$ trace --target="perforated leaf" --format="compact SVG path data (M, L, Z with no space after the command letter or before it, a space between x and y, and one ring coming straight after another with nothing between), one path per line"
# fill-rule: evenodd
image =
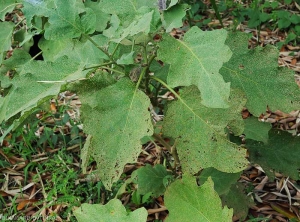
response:
M257 141L261 141L265 143L269 142L268 141L268 133L269 131L272 127L270 123L265 123L258 121L258 118L252 117L244 120L245 124L245 128L244 133L246 137L244 138L248 139L252 139Z
M8 79L6 82L11 84L11 88L9 89L9 93L5 96L1 103L1 112L3 112L0 117L0 123L2 120L6 120L18 113L23 112L32 108L37 105L40 100L44 101L51 96L54 96L58 94L62 85L66 83L67 80L74 80L85 77L84 73L80 70L83 68L73 61L63 57L54 62L34 61L29 62L17 68L19 75L13 78L9 83ZM49 83L42 83L37 81L50 81ZM51 81L55 81L53 84Z
M14 28L14 24L11 22L0 22L0 65L2 64L3 58L3 52L4 52L10 49L11 45L12 33Z
M140 208L128 213L125 208L122 204L120 200L116 199L114 199L109 201L106 205L94 204L88 204L84 203L78 208L74 211L74 214L78 222L87 222L85 221L94 222L122 222L145 221L147 220L147 216L148 214L146 209L144 208Z
M208 108L201 104L201 99L199 90L194 86L187 87L180 91L180 96L184 102L178 101L173 102L168 106L163 125L163 133L165 136L174 138L177 150L182 166L184 172L189 172L193 174L197 173L201 168L213 167L221 171L230 173L239 172L247 166L247 161L245 158L246 150L230 142L227 138L224 129L232 118L239 119L240 118L240 111L245 101L241 100L239 94L233 95L229 104L233 106L227 109L216 109ZM239 105L235 106L238 100Z
M78 92L82 99L82 115L84 126L84 131L92 136L90 143L89 151L96 161L99 169L99 175L106 188L110 189L113 182L117 181L122 173L124 165L127 163L136 162L138 156L141 151L140 139L145 136L151 136L153 132L153 128L150 115L147 108L150 104L149 98L143 93L135 88L135 86L128 78L123 78L115 84L110 85L104 88L89 86L89 90Z
M221 200L218 195L214 190L214 186L213 182L210 177L203 185L199 187L196 182L195 178L188 176L184 175L183 180L178 180L173 183L168 187L164 197L165 197L165 204L169 212L169 215L166 220L168 222L188 222L193 221L210 222L214 222L218 221L227 222L225 221L231 222L232 218L233 210L226 207L222 208Z
M153 196L157 197L161 195L165 192L166 184L167 186L168 178L166 177L170 177L172 174L166 170L166 168L162 165L158 164L153 167L152 166L147 164L146 166L142 167L137 170L138 191L138 192L143 195L149 193L150 191L153 195Z
M219 69L222 67L223 63L229 61L231 54L229 47L224 44L227 34L226 30L202 31L197 27L192 27L185 35L183 40L177 40L167 34L163 35L163 40L159 43L158 58L164 62L171 65L167 81L170 87L196 85L202 93L202 104L215 108L228 108L228 99L230 92L230 84L225 82L219 73Z
M294 72L286 68L278 68L278 50L270 44L263 48L257 47L253 50L247 50L247 43L248 35L240 32L234 32L229 35L225 43L232 49L233 55L229 62L225 64L220 71L226 81L231 82L231 87L243 89L247 97L247 103L246 105L250 112L256 116L258 116L266 110L267 106L272 110L279 110L287 112L299 108L300 103L298 86L294 82Z
M287 132L275 130L271 130L269 133L269 140L268 144L264 144L253 140L246 140L246 147L248 148L250 155L250 161L258 164L264 169L266 173L270 178L274 178L274 171L283 173L285 176L289 176L296 180L300 178L299 174L300 158L299 160L300 150L300 138L293 136Z

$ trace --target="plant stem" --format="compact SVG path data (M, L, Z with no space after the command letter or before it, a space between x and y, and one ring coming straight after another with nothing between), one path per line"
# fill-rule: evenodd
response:
M153 76L151 78L162 84L164 86L176 96L189 110L194 113L194 110L193 112L192 108L189 107L179 95L180 94L178 94L170 87L164 82L160 79Z
M108 65L114 64L114 62L106 62L108 63L104 63L96 66L88 67L84 68L83 71L91 69L97 68Z
M120 74L125 75L125 73L115 69L108 67L104 67L104 69L106 69Z
M155 133L151 136L155 139L161 143L170 153L173 157L175 161L175 166L180 164L180 161L178 155L176 151L175 144L173 145L175 146L171 146L158 134Z
M113 52L111 55L112 59L114 55L116 53L118 46L119 48L119 43L118 43Z
M43 53L41 50L40 52L30 59L30 61L34 60L34 59Z
M218 19L222 27L223 29L224 27L224 26L219 12L218 7L216 3L216 0L211 0L212 5L215 11L217 19Z
M110 56L108 52L107 52L98 45L89 35L84 35L88 40L100 50L112 61L113 61L112 56L111 58L111 54Z

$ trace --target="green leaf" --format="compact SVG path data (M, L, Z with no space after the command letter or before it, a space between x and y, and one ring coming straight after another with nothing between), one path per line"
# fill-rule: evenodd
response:
M86 170L89 163L90 152L89 148L90 148L91 135L88 135L84 144L83 148L81 150L80 157L82 162L81 165L82 170L85 175L87 173Z
M157 1L155 0L146 0L148 1L142 0L113 0L115 1L107 0L102 0L100 3L100 5L103 11L110 14L118 14L116 15L127 14L135 13L139 10L138 9L144 6L151 8L156 8L157 6Z
M151 22L153 17L154 10L153 10L149 12L145 12L143 9L142 11L138 11L138 15L137 15L135 20L127 27L123 29L121 27L122 31L120 36L114 36L115 38L111 40L118 43L119 43L128 36L133 36L139 33L149 34L151 26Z
M22 49L14 49L14 52L12 56L8 59L4 60L1 67L0 68L0 73L1 75L5 75L9 70L15 70L16 68L21 66L30 60L31 58L30 54L25 51ZM7 88L9 86L7 85L3 85L4 81L9 81L9 79L2 76L1 77L1 85L3 88ZM9 83L8 83L9 85L11 84Z
M140 208L135 210L135 211L128 213L125 208L122 204L120 200L116 199L114 199L109 201L106 205L94 204L88 204L84 203L78 208L74 211L74 214L78 222L87 222L85 221L94 222L112 222L110 221L119 222L123 222L142 221L146 221L147 219L148 214L146 209L144 208Z
M181 5L176 5L168 10L163 12L163 24L166 30L166 32L168 32L172 31L173 28L178 28L182 26L183 25L182 20L186 14L186 12L190 7L189 5L185 4L179 4Z
M5 19L5 15L8 13L12 12L15 7L18 3L20 1L14 0L0 0L0 20L4 21Z
M18 68L16 72L20 73L10 81L11 85L9 92L0 103L1 109L0 122L6 120L20 112L24 112L36 106L40 102L47 100L51 96L55 96L59 93L61 86L69 80L74 80L85 77L80 66L73 61L63 57L54 62L35 61L31 61ZM46 83L42 83L38 81L46 81Z
M281 10L277 12L278 20L278 28L282 29L287 28L291 25L291 14L287 11Z
M232 58L224 65L220 71L226 81L230 81L233 88L239 88L244 91L247 97L247 101L246 106L254 116L258 116L266 110L267 106L269 106L271 110L281 110L285 112L290 112L291 110L298 109L300 104L299 97L298 88L294 81L294 72L286 68L278 68L278 51L275 47L268 45L265 48L257 47L253 50L247 50L248 44L248 35L240 32L236 32L230 34L226 42L232 50L233 54Z
M223 63L228 61L231 55L229 48L224 43L227 35L225 30L216 30L208 32L205 32L196 27L192 27L185 35L183 40L177 40L167 34L163 35L163 41L160 42L157 58L170 65L170 69L168 77L168 85L171 87L195 85L198 87L201 92L203 101L201 101L205 106L216 108L228 108L228 99L230 91L230 84L224 82L223 78L219 73L219 69L222 67Z
M171 102L167 109L164 120L163 129L164 136L170 137L174 138L177 150L182 166L184 172L189 172L193 174L197 173L201 168L213 167L221 171L230 173L239 172L245 168L248 163L245 158L246 154L246 150L230 142L227 138L224 129L230 120L236 118L240 118L240 112L243 102L238 95L232 97L232 101L230 101L231 108L225 109L214 109L206 107L200 104L201 99L199 91L194 85L190 87L187 87L180 91L180 97L185 102L179 101ZM240 107L235 106L236 102L235 99L239 100Z
M294 24L299 24L300 22L300 16L296 14L294 14L290 17L290 21Z
M117 60L117 64L124 64L128 65L130 64L134 64L134 60L133 55L134 55L134 51L131 52L127 54L123 54L120 59Z
M254 28L260 25L261 24L260 17L260 12L256 9L249 9L249 13L250 19L248 22L248 26L251 28Z
M216 192L220 195L228 193L230 188L232 184L236 183L236 182L240 177L241 172L237 173L230 173L232 174L222 172L217 170L213 168L207 168L202 171L199 178L200 182L200 184L203 184L210 176L214 183L214 188Z
M0 25L0 65L2 64L3 58L3 52L5 52L11 48L11 43L12 35L14 27L14 24L11 22L1 22Z
M238 182L231 186L229 192L226 194L221 196L222 202L223 204L229 206L227 207L233 208L234 215L241 221L244 221L248 214L249 208L255 205L254 201L251 198L251 196L247 196L244 191L244 185Z
M54 0L55 4L55 8L54 8L49 11L49 20L48 18L49 26L45 28L45 33L44 35L46 39L52 39L73 38L78 37L82 34L89 34L93 33L95 29L96 17L92 10L87 10L84 15L80 18L77 11L77 7L76 0L68 0L62 1L58 0Z
M233 210L226 207L222 208L221 200L218 195L214 190L214 186L213 182L210 177L203 185L199 187L196 182L195 178L191 176L183 175L183 179L176 181L169 186L165 194L165 204L169 212L169 216L167 217L166 221L179 222L201 221L202 222L207 221L214 222L218 221L227 222L225 221L231 222Z
M80 41L76 39L49 40L41 39L39 43L39 46L43 52L43 56L44 60L49 61L54 61L60 57L67 56L71 59L88 67L99 65L104 59L108 59L107 55L106 55L92 44L90 41ZM108 39L102 35L96 35L91 38L98 44L103 47L108 46Z
M283 173L285 176L289 176L296 180L300 178L299 173L299 168L300 138L293 136L287 132L275 130L271 130L269 133L269 143L265 144L252 140L246 140L246 146L249 150L251 162L259 164L265 171L270 178L274 178L274 171Z
M178 0L171 0L170 4L168 5L167 10L170 9L170 8L178 3Z
M150 136L154 133L150 115L147 108L150 104L149 98L142 92L136 89L134 84L128 78L123 78L115 84L102 88L96 85L88 87L88 90L84 90L78 93L82 101L82 115L84 126L84 131L88 134L92 135L91 142L89 150L97 163L100 170L98 172L100 177L106 188L110 189L113 182L117 181L122 173L126 163L136 162L138 156L141 151L140 139L145 136Z
M93 10L96 16L96 23L95 27L96 31L100 32L104 30L107 26L108 21L110 20L110 15L104 12L103 11L99 3L100 2L94 2L90 0L86 1L85 0L84 5L88 8L89 8Z
M170 177L171 173L167 171L165 167L162 165L158 164L153 167L151 165L147 164L146 166L142 167L137 170L137 174L138 190L139 194L146 195L144 194L151 192L155 198L161 195L165 192L166 187L164 185L164 178L169 177Z
M24 13L28 21L30 21L34 15L48 17L48 23L46 23L44 37L50 40L72 38L80 37L83 34L91 34L95 31L96 23L96 16L93 10L86 8L85 11L81 11L84 6L83 3L75 0L64 0L66 1L54 0L48 1L46 2L38 0L25 0L24 9Z
M269 136L268 135L269 130L272 128L271 124L258 121L258 119L254 117L252 117L244 120L245 124L245 128L244 133L246 135L246 139L252 139L257 141L261 141L265 143L265 145L268 141Z

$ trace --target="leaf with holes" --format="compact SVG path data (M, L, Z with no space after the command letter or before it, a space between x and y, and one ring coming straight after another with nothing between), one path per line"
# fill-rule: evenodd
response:
M82 100L82 117L84 125L84 131L92 136L88 151L94 158L100 170L98 172L100 177L106 188L110 189L113 183L117 181L121 175L124 167L126 163L136 162L138 156L141 151L141 146L140 139L146 136L152 136L153 130L150 114L147 109L150 104L149 98L142 92L134 87L136 86L127 78L123 78L116 83L103 87L87 85L89 89L78 93ZM82 88L79 84L76 88Z
M54 62L36 61L30 61L17 68L18 75L17 75L10 81L7 76L1 77L6 79L5 81L7 85L10 83L11 87L8 94L4 98L1 103L1 112L0 121L7 120L17 114L29 110L34 107L39 103L41 103L49 98L58 94L62 85L65 84L69 80L74 80L85 77L85 75L82 71L82 66L73 61L63 56Z
M246 106L250 112L256 116L258 116L266 110L267 106L272 110L276 110L278 109L285 112L290 112L291 110L298 109L300 104L298 87L294 82L294 72L286 68L278 68L278 50L273 46L267 45L265 48L257 47L253 50L248 50L247 45L248 35L240 32L234 32L229 35L225 43L229 46L233 53L232 58L222 68L220 72L224 77L225 81L231 82L231 86L235 88L239 88L244 91L247 97L247 102Z
M193 174L197 173L201 168L213 167L221 171L230 173L239 172L245 168L248 163L245 158L246 154L246 150L232 143L227 139L224 128L228 125L231 119L240 119L240 111L243 107L243 103L240 99L239 92L234 92L238 95L233 94L229 103L231 107L227 109L216 109L208 108L201 104L201 99L199 90L194 86L184 88L180 92L181 101L171 102L167 109L163 125L163 133L165 136L174 138L177 150L182 166L184 172L189 172Z
M208 32L204 32L197 27L192 27L184 36L183 40L177 40L167 34L163 35L163 40L159 43L158 59L170 65L169 73L167 78L167 82L170 87L185 86L196 85L201 92L202 98L202 104L214 108L228 108L228 99L230 92L230 83L225 83L222 76L219 73L219 69L222 67L223 63L228 61L231 56L231 52L228 46L224 44L228 33L224 30L216 30Z

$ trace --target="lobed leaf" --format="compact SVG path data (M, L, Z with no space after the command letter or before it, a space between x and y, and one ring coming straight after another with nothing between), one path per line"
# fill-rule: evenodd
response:
M24 0L24 7L23 11L26 17L29 24L34 16L41 16L48 17L48 21L45 25L45 30L44 37L50 40L61 39L74 38L79 37L83 34L91 34L95 31L96 23L96 15L92 9L88 8L84 9L83 3L75 0L67 0L63 1L57 0L44 1L40 0Z
M245 158L246 154L246 150L229 141L226 136L224 128L229 124L230 120L235 119L241 119L240 112L245 101L240 101L241 96L232 96L231 101L229 100L230 108L226 109L216 109L208 108L201 104L201 99L199 90L194 86L184 88L180 92L180 96L183 101L179 101L171 102L168 106L163 125L163 133L165 136L174 138L178 154L182 165L183 171L193 174L197 173L202 168L213 167L221 171L231 173L239 172L247 166L248 162Z
M270 123L265 123L258 121L258 119L254 117L251 117L244 120L245 124L245 129L243 133L244 133L246 137L245 138L263 142L266 144L268 141L268 137L269 139L268 133L269 131L272 127Z
M248 50L247 45L248 35L240 32L230 33L225 43L229 46L233 53L232 58L224 65L220 71L226 81L231 82L231 86L235 88L239 88L244 91L247 97L247 102L246 106L253 115L258 116L266 110L267 106L272 110L280 110L286 112L290 112L291 110L298 109L300 104L298 87L294 82L294 72L286 68L278 68L278 51L275 47L268 45L265 48L257 47L253 50Z
M8 13L12 12L17 4L20 4L17 2L21 2L17 0L0 0L0 20L4 21L5 19L5 15Z
M189 10L190 6L186 4L178 4L163 12L163 25L166 30L166 32L168 32L172 31L173 28L178 28L182 26L183 25L182 20L186 14L186 11Z
M274 171L278 171L282 173L286 176L289 176L296 180L300 178L299 173L300 159L299 161L300 145L300 138L293 136L287 132L275 130L271 130L269 133L269 140L268 144L264 144L260 142L252 140L246 140L246 145L249 151L250 155L250 161L259 164L265 171L269 178L274 178Z
M151 192L154 197L157 197L161 195L165 192L166 187L164 183L166 178L172 175L171 173L167 171L165 167L162 165L158 164L153 167L151 165L147 164L146 166L140 168L136 171L137 175L138 189L139 194L145 195L146 194L150 192Z
M217 170L213 168L205 168L201 173L199 178L200 182L200 184L203 184L210 176L214 183L214 188L215 190L219 195L226 194L228 193L232 184L236 183L236 182L240 177L241 172L235 173L225 173Z
M82 99L82 115L84 126L84 131L92 136L90 143L89 152L95 159L100 170L98 172L102 181L106 188L110 189L113 183L117 181L122 173L126 163L136 162L138 156L141 151L140 139L145 136L151 136L153 133L153 128L148 110L150 103L149 98L143 93L135 88L134 84L126 78L123 78L116 83L100 88L96 84L94 90L91 85L88 90L82 90L79 94Z
M1 22L0 25L0 65L2 64L3 60L3 53L9 50L11 47L12 34L14 29L14 24L11 22Z
M249 208L255 205L254 201L252 200L250 196L245 195L244 186L242 183L237 182L231 186L229 192L221 196L222 202L225 205L231 208L233 208L234 216L235 216L243 222L248 215Z
M52 40L40 39L39 46L43 52L43 56L44 60L49 61L54 61L60 57L67 56L71 59L87 67L95 66L100 64L104 59L108 59L107 55L106 55L92 44L90 41L80 41L76 39L68 39ZM108 46L108 39L102 35L96 35L90 38L94 41L103 47Z
M8 94L0 100L1 110L0 121L7 120L20 112L24 112L36 106L40 102L44 101L50 97L58 94L62 85L66 83L69 80L74 80L85 77L85 74L81 71L82 67L73 61L65 57L62 57L54 62L36 61L31 61L26 63L18 68L17 69L18 74L11 81L6 77L1 77L5 79L6 85L11 84L11 87ZM47 83L42 83L38 81L51 81Z
M106 205L94 204L89 204L85 203L83 204L73 212L76 218L79 222L87 222L85 221L94 222L112 222L110 221L119 222L145 221L147 220L147 216L148 214L146 209L144 208L140 208L135 210L135 211L128 213L125 208L122 204L120 200L116 199L111 199Z
M227 34L226 30L203 31L196 27L192 27L185 35L183 40L177 40L167 34L163 35L163 39L159 44L159 48L157 58L170 65L170 69L167 79L168 85L171 87L196 85L202 93L202 104L209 107L216 108L228 108L228 99L230 92L230 83L225 83L222 76L219 74L219 70L222 66L224 62L226 62L230 59L231 55L230 49L224 44Z
M218 195L214 190L214 184L210 177L203 185L199 187L196 182L195 178L191 176L183 175L183 180L178 180L173 183L168 187L164 197L165 197L165 204L169 212L169 216L167 217L166 221L179 222L188 222L192 221L211 222L220 221L224 222L226 221L231 222L232 218L233 210L226 207L222 208L221 200Z

